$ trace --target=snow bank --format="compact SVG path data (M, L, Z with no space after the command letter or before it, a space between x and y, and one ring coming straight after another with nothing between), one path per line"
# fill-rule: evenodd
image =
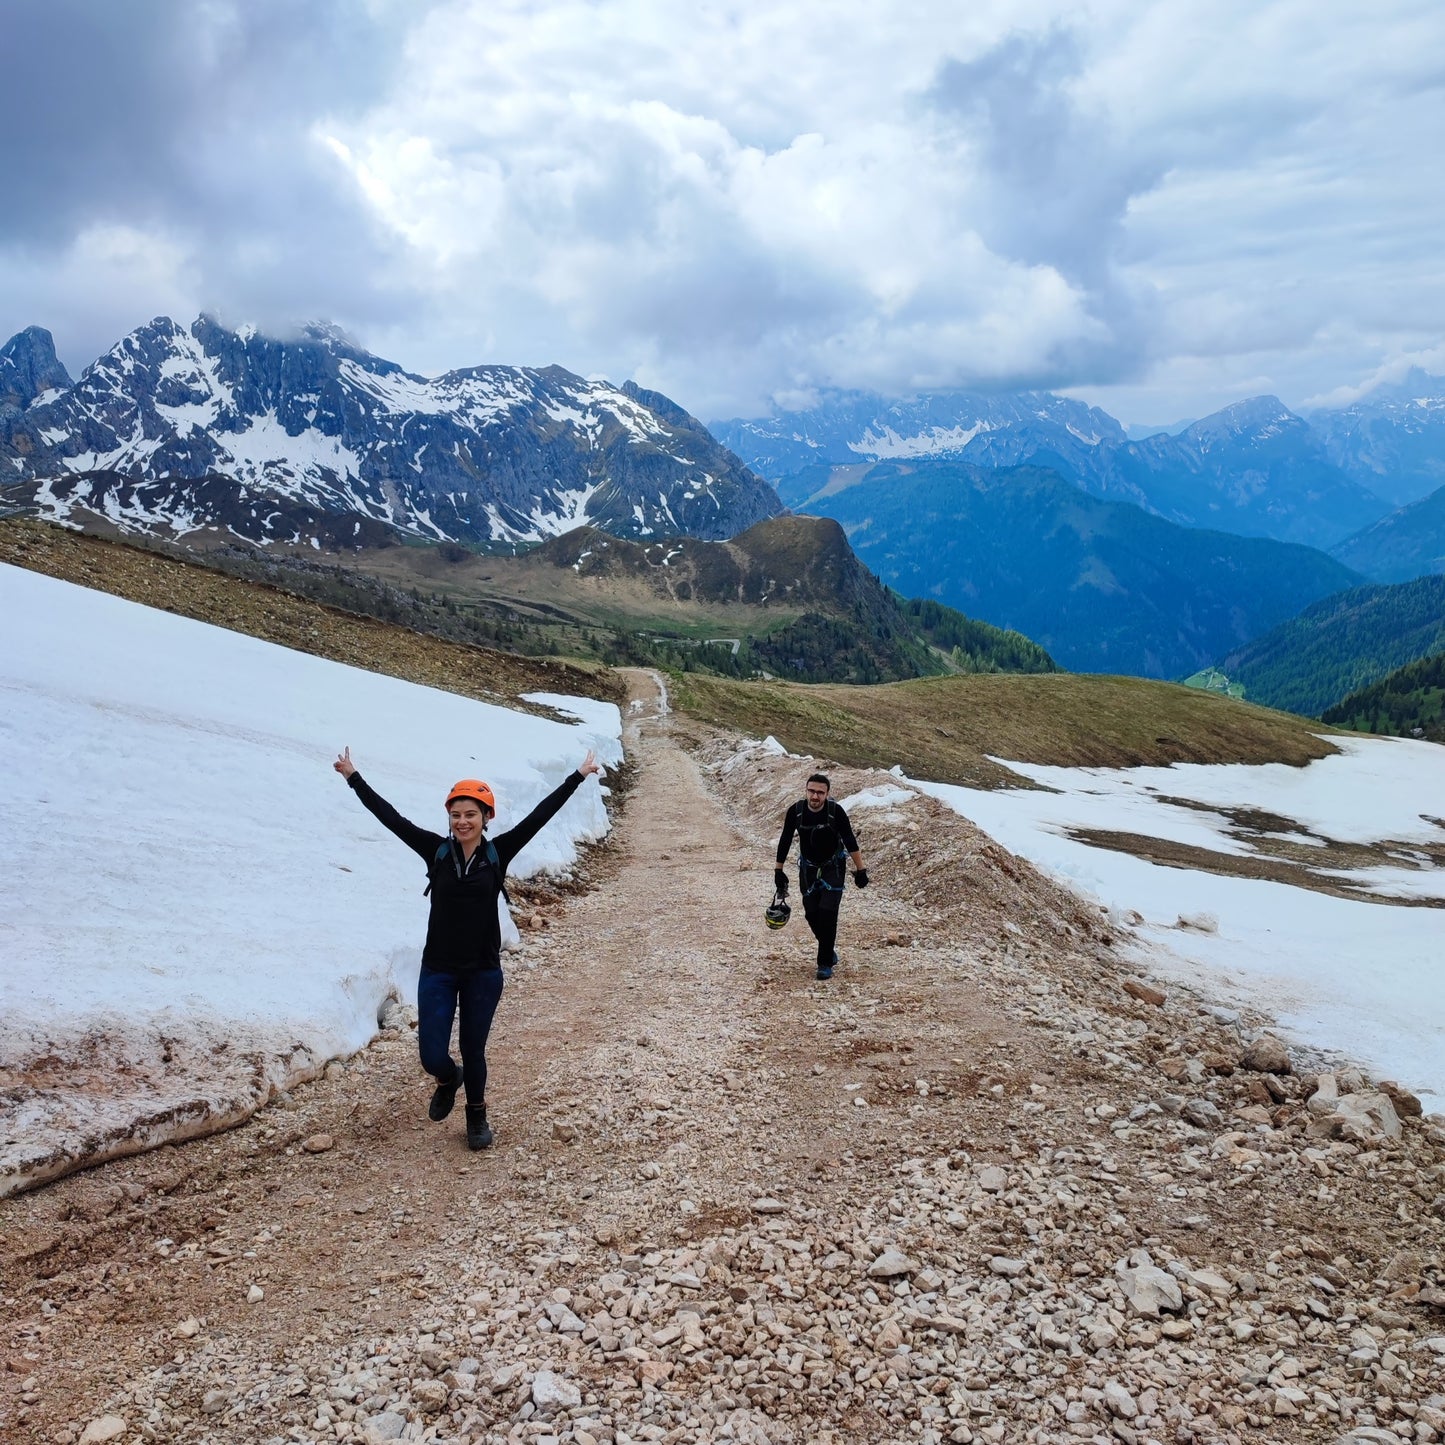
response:
M7 881L0 918L0 1195L45 1180L98 1156L131 1150L242 1117L274 1090L362 1047L376 1032L378 1008L391 993L413 994L426 915L424 864L362 809L330 764L344 744L370 783L408 817L442 831L445 790L457 776L485 776L498 796L497 832L519 819L594 748L605 764L621 759L621 714L610 704L548 696L576 722L542 719L355 669L3 565L0 572L0 869ZM609 826L601 787L591 778L519 857L513 873L564 868Z
M1405 900L1445 898L1445 872L1420 854L1418 869L1385 864L1348 873L1383 901L1374 903L1334 897L1296 886L1168 867L1072 840L1067 830L1098 828L1175 840L1237 856L1253 851L1221 815L1164 803L1164 797L1194 800L1214 808L1253 808L1280 815L1325 838L1356 843L1445 841L1445 747L1388 739L1333 739L1343 751L1302 768L1188 765L1124 770L1051 768L1010 762L1004 764L1044 788L989 791L932 783L918 783L1015 852L1110 910L1137 910L1146 920L1136 933L1138 955L1155 973L1201 981L1215 993L1264 1007L1301 1039L1358 1058L1374 1071L1432 1095L1426 1108L1445 1108L1445 972L1440 946L1445 920L1439 908L1401 905ZM1179 921L1208 914L1218 921L1216 932L1181 927Z

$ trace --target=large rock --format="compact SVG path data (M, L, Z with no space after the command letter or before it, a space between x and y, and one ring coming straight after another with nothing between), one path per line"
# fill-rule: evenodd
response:
M867 1273L871 1278L888 1279L909 1275L917 1268L916 1264L905 1254L895 1249L889 1249L880 1254L868 1267Z
M1400 1120L1389 1096L1379 1091L1371 1090L1344 1096L1339 1099L1334 1111L1335 1117L1341 1121L1341 1133L1346 1137L1361 1142L1398 1138L1402 1131Z
M582 1398L580 1388L551 1370L540 1370L534 1377L531 1387L532 1402L540 1409L571 1409L580 1405Z
M1292 1072L1292 1063L1287 1049L1283 1042L1273 1035L1265 1033L1246 1045L1240 1061L1243 1067L1256 1072L1278 1074L1288 1074Z
M362 1439L365 1445L382 1445L387 1442L399 1439L406 1427L407 1422L405 1416L395 1411L384 1411L366 1420L362 1428Z
M1137 1313L1156 1319L1162 1310L1179 1311L1183 1306L1183 1296L1178 1282L1168 1273L1154 1265L1149 1252L1140 1248L1116 1265L1115 1273L1126 1300Z
M121 1416L105 1415L90 1422L85 1428L80 1438L80 1445L106 1445L110 1442L119 1439L127 1431L127 1423Z

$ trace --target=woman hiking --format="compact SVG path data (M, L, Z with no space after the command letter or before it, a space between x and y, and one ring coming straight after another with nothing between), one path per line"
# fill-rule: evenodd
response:
M507 869L516 856L557 813L586 777L602 771L590 750L582 764L515 826L489 841L484 834L497 809L491 787L479 779L461 779L446 795L449 832L444 835L422 828L401 815L363 780L346 748L333 765L376 819L425 860L429 878L430 912L418 983L418 1041L422 1068L437 1081L427 1112L433 1121L444 1120L452 1110L459 1086L465 1085L467 1144L474 1151L493 1144L485 1103L487 1038L503 987L498 901ZM460 1064L450 1054L451 1029L459 1008Z

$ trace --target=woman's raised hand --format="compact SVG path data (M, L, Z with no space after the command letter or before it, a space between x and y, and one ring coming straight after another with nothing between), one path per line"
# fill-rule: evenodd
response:
M589 750L584 761L577 770L582 777L598 774L602 771L601 766L597 761L593 750Z
M333 763L333 768L345 778L349 778L357 771L351 758L348 745Z

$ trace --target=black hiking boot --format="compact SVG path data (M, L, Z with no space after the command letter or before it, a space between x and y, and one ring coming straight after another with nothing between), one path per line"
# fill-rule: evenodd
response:
M816 975L817 981L828 981L833 975L833 970L839 963L838 953L834 950L831 964L826 965L820 964L817 968Z
M478 1105L465 1105L467 1141L468 1148L475 1151L490 1147L493 1142L493 1132L487 1120L485 1103Z
M448 1117L453 1108L458 1090L463 1080L463 1067L458 1064L454 1079L448 1083L439 1083L434 1090L428 1108L428 1117L435 1122L439 1122Z

